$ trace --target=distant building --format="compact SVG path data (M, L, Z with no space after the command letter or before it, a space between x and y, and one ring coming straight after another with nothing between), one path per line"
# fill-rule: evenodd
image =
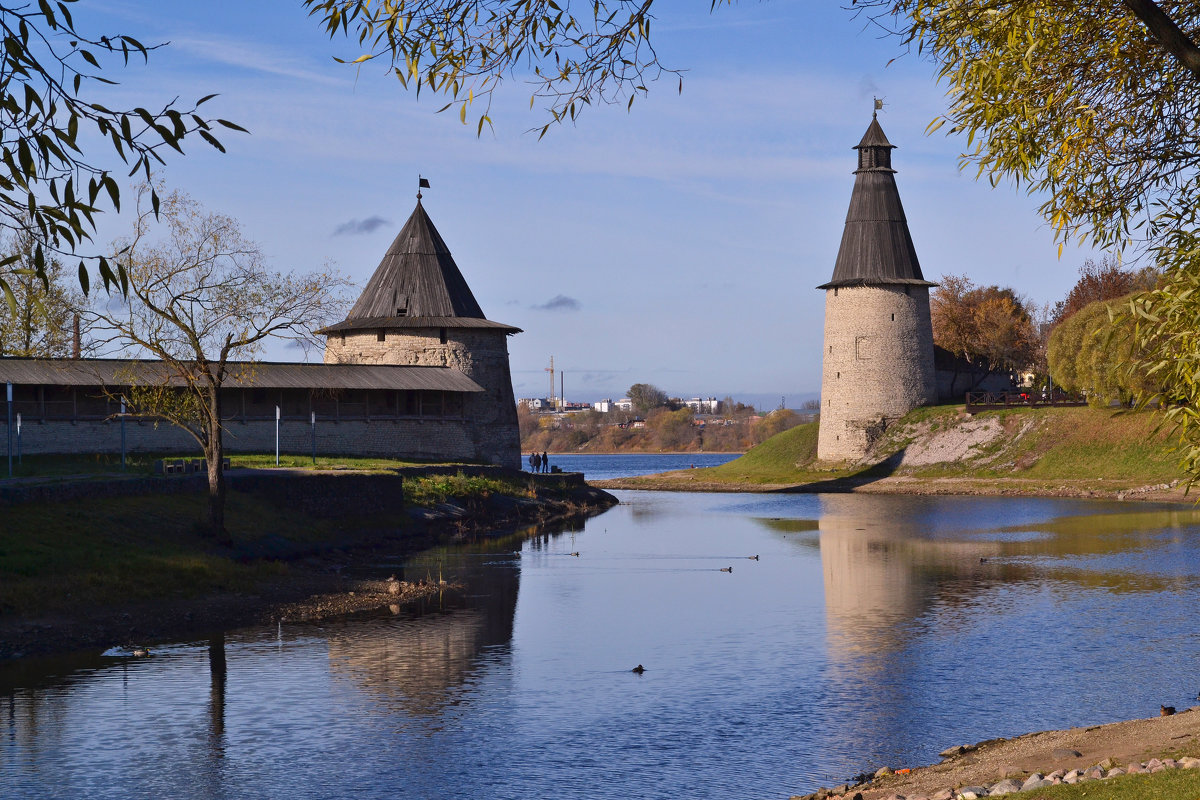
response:
M609 413L614 406L612 399L606 399L592 403L592 406L594 411L601 413Z
M518 401L518 404L524 406L531 411L550 411L555 409L555 405L553 400L548 398L523 398Z
M721 402L714 398L702 398L697 397L684 401L684 405L697 414L716 414L721 412Z
M618 410L632 412L633 410L633 401L629 398L621 398L611 405Z
M925 280L921 271L891 167L891 145L874 116L864 136L855 148L858 152L858 166L843 235L831 281L818 287L825 291L826 300L818 458L829 461L853 461L862 458L889 423L916 407L937 401L929 290L935 283Z

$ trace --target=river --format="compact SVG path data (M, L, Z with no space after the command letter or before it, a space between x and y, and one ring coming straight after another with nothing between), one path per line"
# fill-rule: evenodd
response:
M1155 715L1159 704L1192 705L1200 662L1200 515L1190 509L1057 499L619 492L622 503L572 532L503 539L429 552L400 566L381 559L380 570L462 579L469 587L414 610L227 632L206 640L157 644L147 659L114 653L26 663L0 671L0 795L6 798L151 797L224 798L787 798L874 768L930 763L949 745L1045 729Z

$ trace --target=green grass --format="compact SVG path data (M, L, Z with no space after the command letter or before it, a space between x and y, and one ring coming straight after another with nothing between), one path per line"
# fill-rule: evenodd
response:
M404 481L404 494L406 503L421 506L427 506L445 502L450 499L483 499L492 494L501 494L513 496L532 496L531 488L516 481L507 481L488 477L466 476L459 473L455 475L433 475L417 477L406 477Z
M52 504L27 504L4 509L4 529L0 537L0 613L28 614L38 610L64 610L80 604L102 605L193 595L211 591L248 589L265 577L279 574L287 569L277 563L258 561L243 563L203 534L208 501L202 495L175 495L91 500ZM269 536L284 535L311 542L333 536L332 529L295 514L281 513L241 493L230 493L227 509L227 527L238 545L251 546Z
M25 455L18 466L14 456L14 477L108 476L122 473L119 454L94 454L90 455ZM334 456L318 456L315 465L310 455L281 454L279 467L306 469L348 469L370 471L383 471L401 467L418 466L430 463L411 460ZM128 454L124 474L144 476L153 474L154 463L158 460L198 459L203 456L197 452L182 454ZM275 454L258 454L226 453L233 467L275 468ZM0 464L0 477L7 477L7 462Z
M1170 482L1181 477L1169 432L1155 431L1162 418L1154 412L1120 413L1094 408L1014 409L988 412L967 418L962 405L918 408L890 427L876 451L877 463L839 468L825 467L816 461L818 423L804 424L776 436L721 467L688 471L690 479L735 485L800 484L847 477L894 474L886 458L920 439L948 432L968 419L997 419L1005 430L999 438L972 449L962 460L899 469L895 474L934 478L991 479L1014 478L1081 481L1098 480L1121 481L1133 486Z
M1016 800L1031 800L1035 798L1047 800L1196 800L1200 795L1200 770L1179 769L1150 774L1126 775L1100 781L1089 781L1073 785L1063 784L1056 786L1005 795Z
M794 427L771 438L750 450L742 456L721 466L693 471L689 471L704 480L729 481L758 484L769 483L794 483L831 477L831 473L818 471L813 468L816 456L818 424L814 422Z

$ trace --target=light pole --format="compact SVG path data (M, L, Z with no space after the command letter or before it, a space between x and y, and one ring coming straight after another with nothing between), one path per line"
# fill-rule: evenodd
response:
M280 407L277 405L275 409L276 413L275 418L275 466L278 467L280 459Z
M121 470L125 472L126 466L126 399L122 396L120 406L120 428L121 450Z
M7 384L7 425L6 427L7 439L8 478L13 478L13 385L10 380Z
M314 467L316 464L316 438L315 415L315 411L311 413L311 428L312 450L312 460Z

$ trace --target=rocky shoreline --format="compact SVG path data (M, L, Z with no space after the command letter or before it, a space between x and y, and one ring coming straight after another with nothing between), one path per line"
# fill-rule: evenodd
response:
M286 564L282 574L260 581L251 592L216 592L200 596L102 607L80 607L69 613L51 612L37 615L0 617L0 666L17 661L118 646L149 646L158 641L202 636L219 631L283 619L321 619L411 603L454 587L432 580L413 582L392 581L375 566L381 560L408 555L438 544L465 541L474 536L502 536L536 524L543 529L565 528L618 503L612 495L582 483L556 497L529 498L493 495L485 501L449 502L407 510L407 523L393 530L372 533L336 547L267 553L237 552L238 559L264 558Z
M1191 708L1177 714L1063 730L1041 732L949 748L941 753L942 761L931 766L893 769L884 766L872 774L860 775L857 780L804 795L794 795L791 800L974 800L1059 785L1101 781L1129 774L1149 774L1178 769L1200 769L1200 720L1200 708Z

